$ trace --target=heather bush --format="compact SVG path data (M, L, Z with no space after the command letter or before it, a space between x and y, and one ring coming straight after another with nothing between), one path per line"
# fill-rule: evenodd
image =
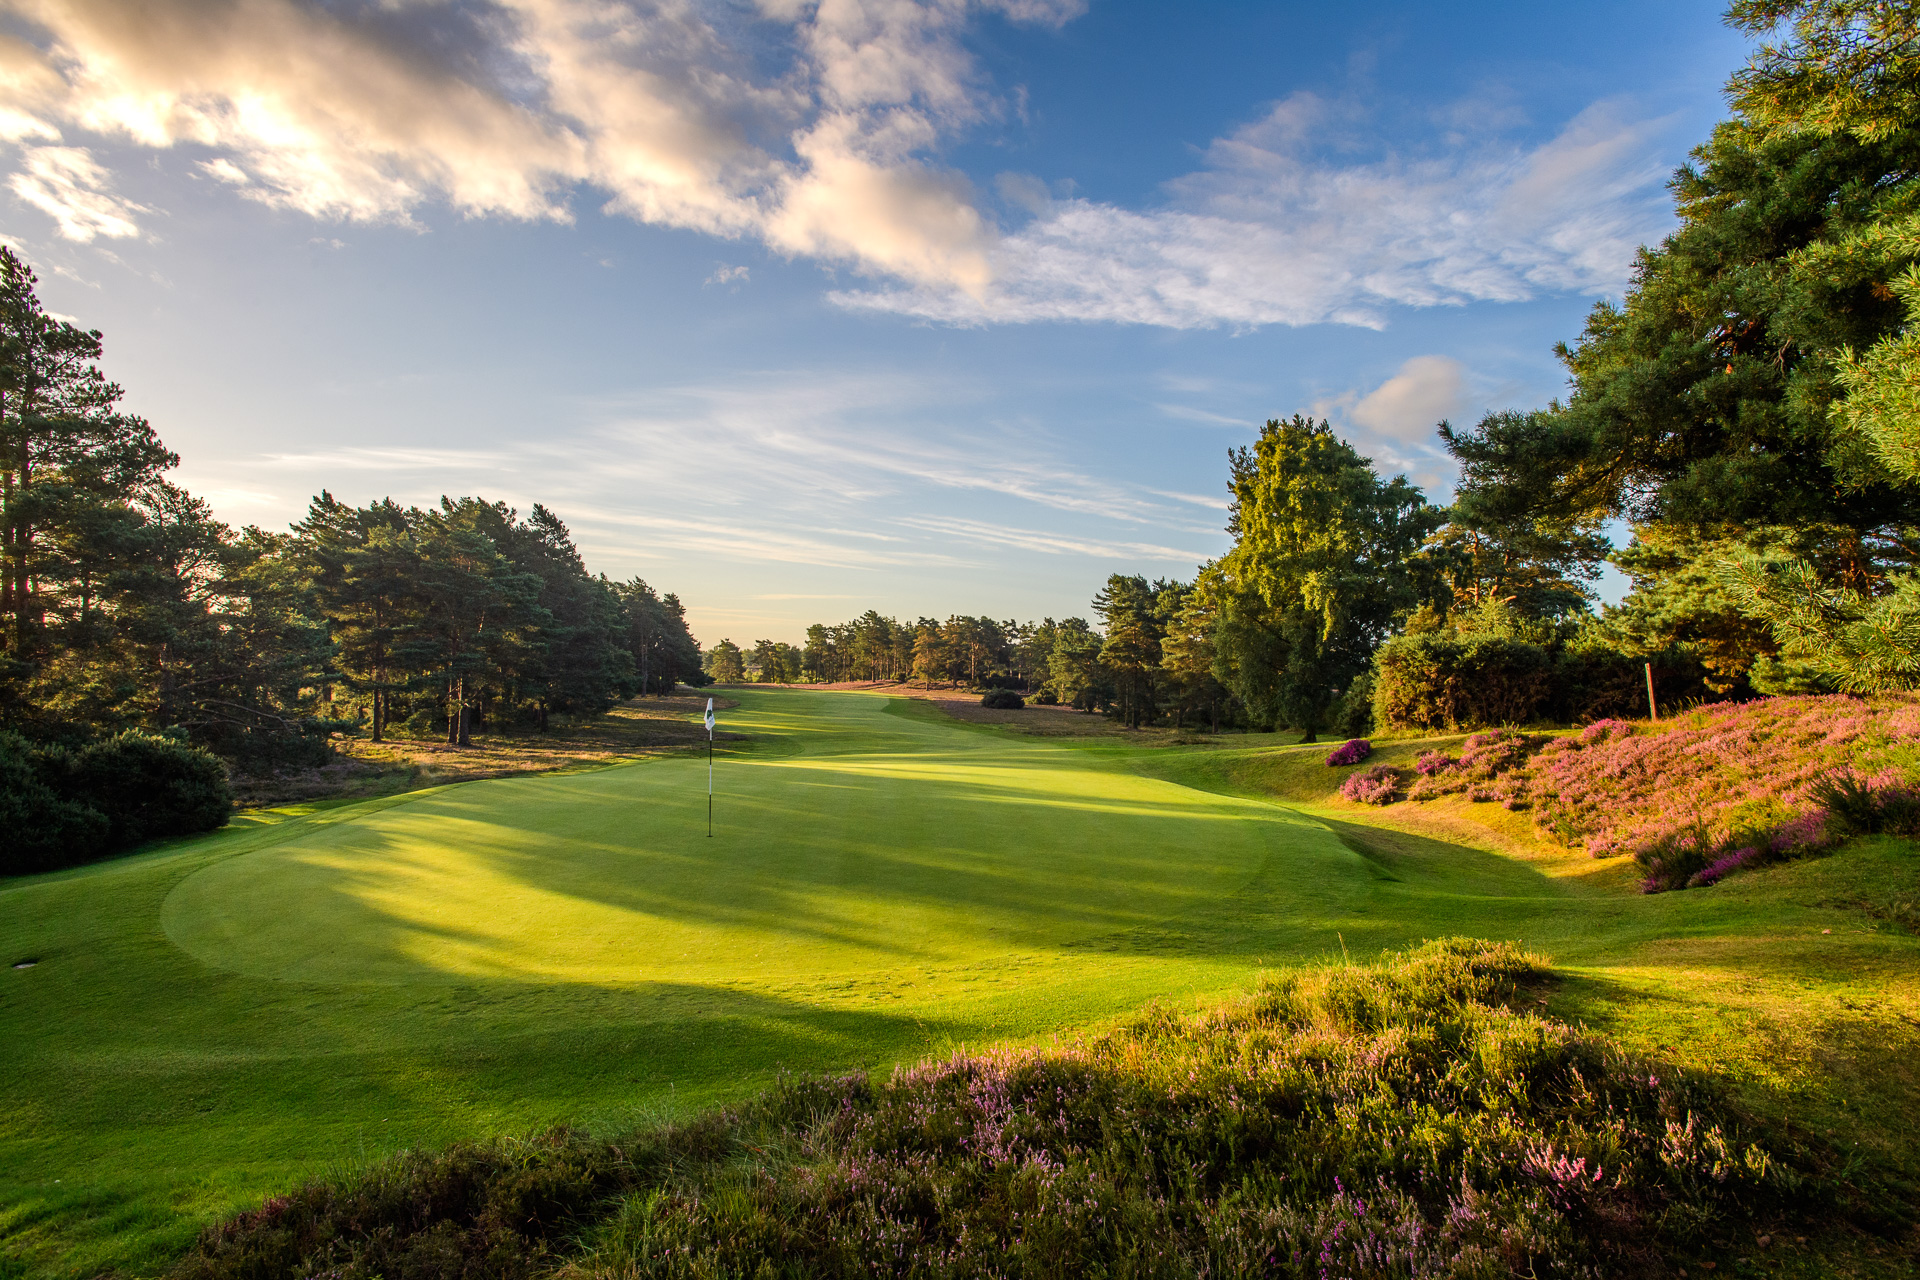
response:
M1419 802L1453 794L1535 811L1539 828L1568 844L1582 844L1596 856L1631 855L1644 867L1649 891L1711 885L1732 872L1824 850L1845 833L1920 832L1920 791L1909 779L1920 767L1920 702L1904 697L1873 700L1833 695L1790 697L1712 706L1645 728L1610 718L1588 725L1577 735L1545 739L1505 730L1470 737L1457 762L1439 751L1422 754L1408 798Z
M981 706L997 709L1024 709L1025 701L1020 693L1008 688L995 688L986 693L981 700Z
M1365 739L1356 738L1346 742L1328 754L1324 762L1329 766L1342 767L1355 765L1369 757L1372 753L1371 742Z
M1512 946L1453 940L1390 958L1377 968L1333 968L1270 978L1251 996L1195 1012L1155 1007L1119 1028L1061 1045L955 1056L882 1075L784 1081L758 1099L694 1123L593 1143L574 1135L398 1158L361 1175L313 1184L206 1233L176 1280L373 1280L479 1280L556 1274L564 1280L779 1276L1026 1277L1639 1276L1724 1255L1723 1239L1776 1221L1850 1221L1863 1212L1819 1183L1813 1158L1744 1120L1709 1081L1626 1053L1604 1037L1514 1007L1545 970Z
M1341 785L1340 794L1345 798L1356 802L1379 805L1389 804L1399 798L1401 780L1397 771L1391 766L1381 765L1349 776Z

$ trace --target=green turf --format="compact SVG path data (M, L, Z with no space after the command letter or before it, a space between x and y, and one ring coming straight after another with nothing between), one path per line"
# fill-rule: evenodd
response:
M683 755L588 772L472 783L377 801L258 814L223 832L111 863L0 886L0 962L37 957L33 969L0 969L0 1248L35 1271L152 1270L206 1217L300 1177L395 1150L565 1120L608 1129L651 1109L699 1106L758 1088L779 1068L808 1071L883 1064L986 1039L1041 1036L1117 1014L1151 998L1213 994L1244 984L1258 968L1456 934L1522 939L1570 967L1557 1008L1738 1074L1821 1125L1870 1124L1875 1108L1914 1106L1916 940L1887 924L1914 895L1912 846L1890 840L1828 860L1740 878L1712 891L1643 898L1589 859L1544 853L1465 822L1394 831L1383 814L1322 805L1330 774L1313 750L1158 749L1034 740L954 723L923 704L848 693L748 693L727 727L755 735L751 747L720 756L714 837L705 836L705 761Z

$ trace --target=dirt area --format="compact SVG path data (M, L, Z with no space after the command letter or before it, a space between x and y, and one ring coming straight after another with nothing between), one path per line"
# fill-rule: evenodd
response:
M992 709L981 705L982 692L959 686L935 684L930 690L917 684L881 681L801 685L750 685L743 689L858 690L884 693L927 701L954 719L969 723L1003 726L1026 735L1055 738L1118 738L1137 745L1187 745L1218 742L1240 742L1246 735L1238 733L1208 734L1196 729L1146 728L1134 731L1103 715L1032 703L1019 710Z
M596 716L553 717L545 734L475 734L470 747L453 747L441 741L393 739L377 744L363 737L336 739L337 760L322 768L285 772L268 778L235 778L236 802L242 807L261 807L324 798L369 798L453 782L599 765L670 750L692 748L706 741L706 730L695 717L705 709L707 694L684 693L673 697L641 697ZM716 694L714 706L722 711L739 705L735 701ZM738 740L743 736L720 731L719 740Z

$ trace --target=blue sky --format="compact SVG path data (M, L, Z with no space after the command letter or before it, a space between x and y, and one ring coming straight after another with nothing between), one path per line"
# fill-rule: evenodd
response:
M714 4L634 0L147 0L2 0L0 232L37 266L47 306L106 333L108 370L183 459L179 478L232 523L283 527L322 486L351 501L473 493L558 511L596 569L680 592L702 640L797 639L807 623L859 614L1074 615L1111 571L1183 577L1223 549L1225 455L1272 415L1325 414L1386 471L1404 471L1444 501L1451 473L1432 436L1436 420L1541 404L1564 389L1551 347L1625 284L1633 250L1671 225L1663 180L1723 112L1718 87L1745 52L1709 5L1146 4L1067 0L783 0Z

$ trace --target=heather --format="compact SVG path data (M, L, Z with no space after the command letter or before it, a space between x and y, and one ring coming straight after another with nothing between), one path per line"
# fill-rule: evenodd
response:
M1631 855L1645 868L1648 890L1708 886L1741 869L1824 850L1851 834L1913 832L1920 823L1920 804L1910 780L1920 768L1920 702L1910 697L1859 698L1839 695L1784 697L1699 708L1666 723L1648 725L1610 719L1596 722L1570 736L1529 735L1511 729L1469 736L1458 759L1434 750L1418 757L1407 798L1418 801L1458 794L1534 813L1538 828L1564 843L1581 845L1597 857Z
M1343 767L1355 765L1367 759L1372 753L1372 744L1367 739L1351 739L1335 749L1326 756L1326 764L1331 767Z
M1821 1157L1742 1117L1711 1081L1626 1053L1604 1037L1520 1009L1549 974L1541 962L1510 945L1454 939L1388 958L1377 967L1306 970L1267 979L1254 994L1188 1013L1154 1007L1118 1028L1061 1045L946 1057L883 1075L792 1079L735 1109L602 1142L570 1134L400 1157L352 1178L317 1181L209 1231L173 1274L181 1280L268 1280L283 1276L520 1277L560 1267L569 1277L871 1276L1634 1276L1665 1273L1812 1214L1828 1225L1857 1215L1854 1196L1821 1176Z

